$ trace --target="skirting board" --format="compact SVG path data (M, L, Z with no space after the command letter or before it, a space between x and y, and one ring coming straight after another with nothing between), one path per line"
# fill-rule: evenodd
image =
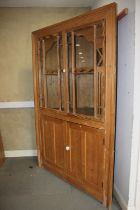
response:
M30 156L28 157L33 156L37 156L37 150L12 150L10 151L5 151L5 157L27 157Z
M118 189L114 183L114 185L113 194L116 199L117 200L119 204L122 209L123 210L128 210L128 207L126 202L121 194L121 193Z

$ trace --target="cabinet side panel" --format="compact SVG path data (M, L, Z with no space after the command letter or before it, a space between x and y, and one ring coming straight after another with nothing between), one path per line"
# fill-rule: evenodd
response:
M38 157L38 162L39 166L42 166L42 157L41 153L42 147L41 141L40 130L41 125L40 123L39 106L39 94L38 90L39 84L38 65L38 61L37 52L38 51L37 46L37 40L35 35L33 33L32 35L32 56L33 74L34 90L34 95L35 111L35 118L36 134L37 151Z

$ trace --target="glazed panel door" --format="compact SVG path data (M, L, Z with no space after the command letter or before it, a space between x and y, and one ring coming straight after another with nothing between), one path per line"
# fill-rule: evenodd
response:
M106 55L105 48L105 37L106 39L105 30L105 22L106 21L102 20L85 27L82 27L76 30L67 33L68 64L69 80L69 111L75 115L79 115L86 116L93 119L98 119L104 122L105 102L105 53Z
M38 40L38 52L39 58L38 62L39 74L39 104L40 108L47 109L55 110L64 111L64 82L63 61L64 63L63 56L63 44L62 33L56 33L58 34L54 34L47 36L43 37L42 39Z

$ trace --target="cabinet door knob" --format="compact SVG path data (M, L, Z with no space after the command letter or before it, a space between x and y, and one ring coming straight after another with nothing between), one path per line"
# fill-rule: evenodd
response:
M65 71L67 70L63 69L63 73L67 72Z
M70 150L70 146L66 146L65 148L67 152L68 151Z

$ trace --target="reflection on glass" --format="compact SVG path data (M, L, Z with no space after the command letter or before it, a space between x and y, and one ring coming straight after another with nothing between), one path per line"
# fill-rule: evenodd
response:
M93 26L86 28L76 31L75 32L75 66L76 84L76 88L75 92L76 96L76 113L91 116L95 115L94 114L94 91L93 93L94 85L94 36L94 30Z
M59 83L58 81L59 96L60 96L59 101L59 109L60 111L64 111L64 79L63 64L63 43L62 36L60 33L59 36L57 38L57 47L58 59L57 57L58 61L58 75Z
M58 87L58 71L57 48L57 36L53 35L55 36L50 36L45 38L45 70L46 80L47 100L47 106L48 108L59 109L59 104Z
M63 63L62 40L62 36L61 34L57 34L55 35L47 36L40 41L40 63L39 61L40 69L40 75L39 73L40 81L40 97L42 97L42 103L40 103L40 107L47 108L55 109L64 110L64 94L63 71L62 73Z
M67 36L67 46L68 52L67 50L68 58L68 77L69 85L68 83L69 89L69 112L73 112L73 99L72 84L72 75L73 77L72 72L72 37L71 33L68 33Z
M69 112L76 114L84 115L94 117L99 119L103 119L104 115L104 104L105 82L105 66L104 61L105 63L104 54L105 51L104 46L104 38L105 34L104 29L104 22L102 21L86 28L75 30L77 31L67 33L67 39L68 61L69 85Z
M64 110L64 103L67 111L75 115L75 114L87 116L92 117L99 119L104 119L104 110L105 104L104 100L105 96L105 40L104 21L101 21L90 26L67 33L67 44L64 37L61 33L44 37L43 39L39 41L39 56L40 54L39 64L40 74L39 72L40 94L40 107L44 108L48 108L55 109L62 111ZM65 50L67 45L67 51L65 57L64 54ZM63 64L65 64L66 71L63 71L64 68ZM65 45L63 50L63 42ZM66 85L66 88L63 86Z

